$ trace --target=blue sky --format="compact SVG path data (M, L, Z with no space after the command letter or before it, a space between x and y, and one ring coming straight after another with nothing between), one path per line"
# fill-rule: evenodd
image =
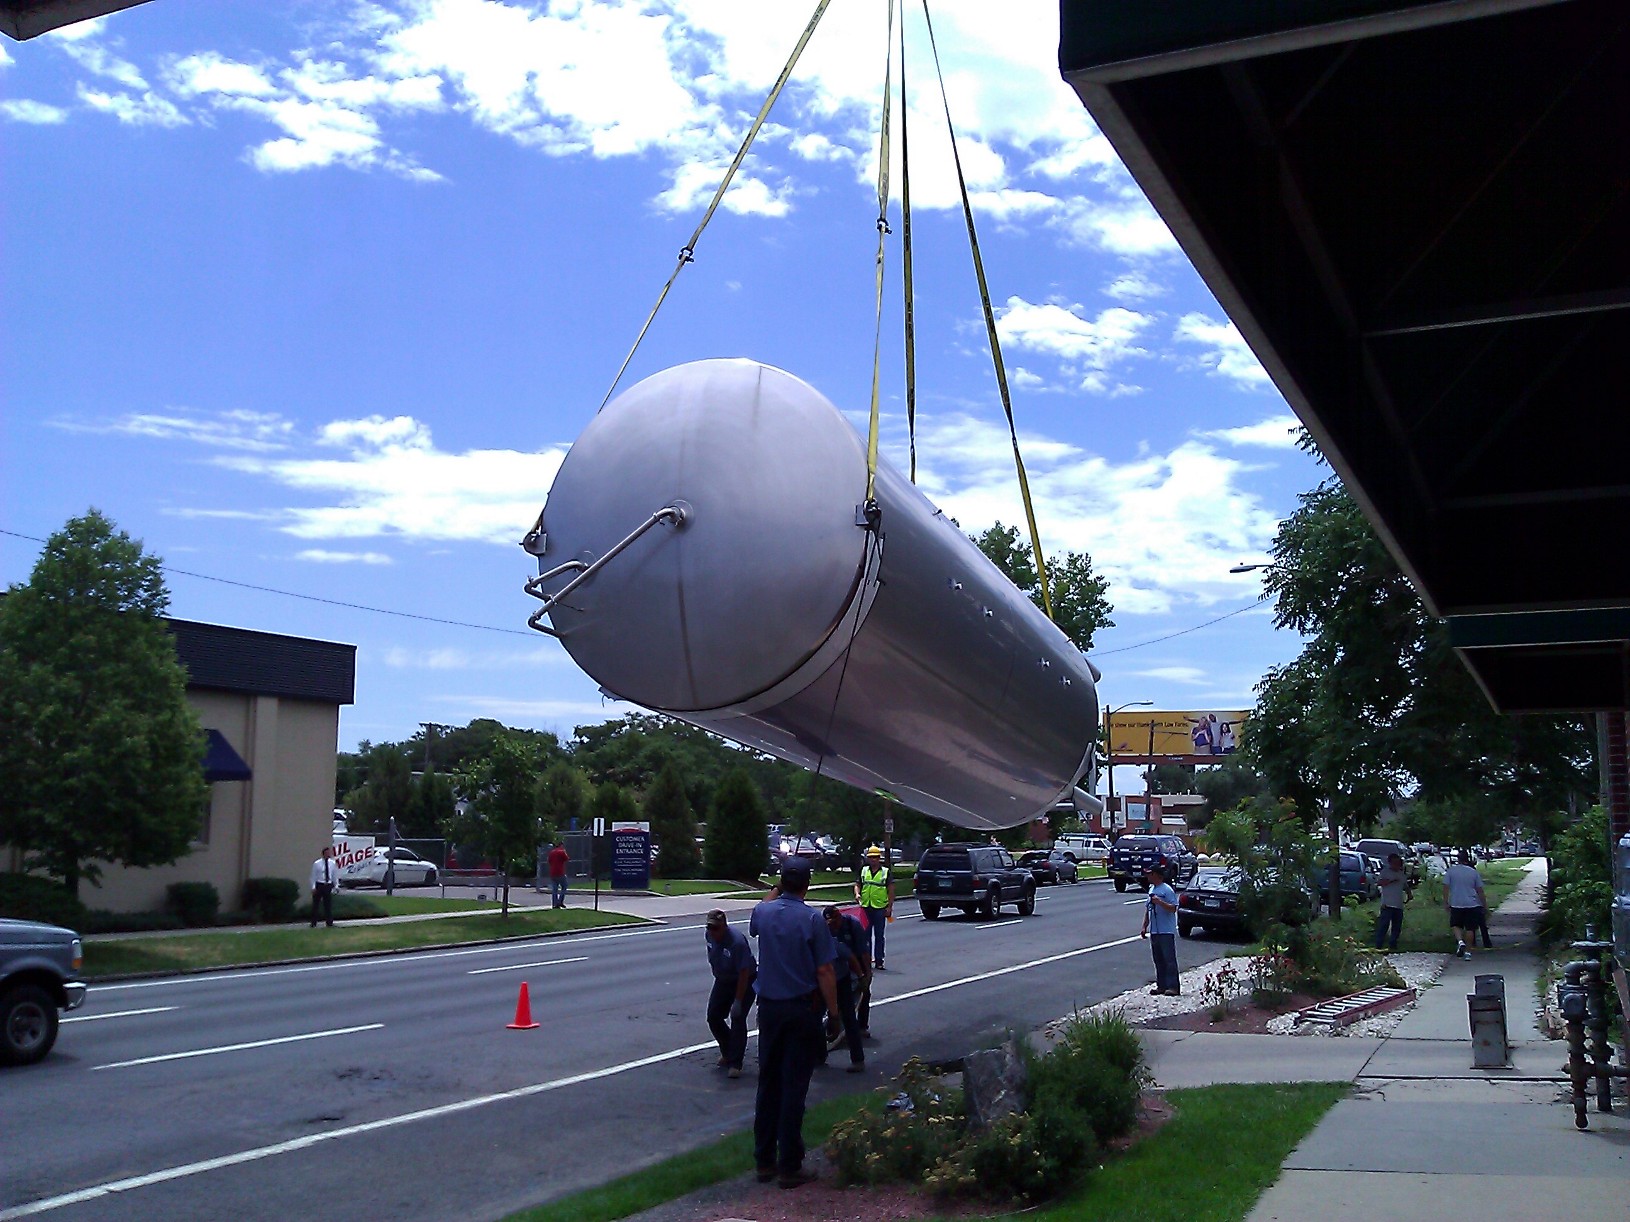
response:
M803 5L745 0L361 3L314 0L269 7L161 0L22 44L0 39L0 283L1 527L40 538L94 505L167 561L175 616L357 643L358 702L342 714L341 746L484 715L569 734L574 725L618 715L554 642L524 630L530 562L516 545L541 505L562 454L590 417L808 14ZM1148 699L1167 709L1242 707L1265 668L1292 657L1298 644L1255 609L1167 641L1149 642L1252 604L1259 583L1227 568L1262 556L1276 525L1320 472L1290 444L1290 412L1056 71L1056 3L940 0L935 19L1046 547L1088 551L1110 581L1117 625L1096 642L1106 704ZM835 0L775 114L630 371L632 379L703 356L752 356L805 377L864 427L872 354L876 133L884 51L881 4ZM917 10L908 25L918 296L920 485L970 531L1021 514ZM885 452L905 465L897 280L885 322ZM349 610L188 576L174 570L500 629L485 631ZM38 545L0 535L0 581L25 580Z

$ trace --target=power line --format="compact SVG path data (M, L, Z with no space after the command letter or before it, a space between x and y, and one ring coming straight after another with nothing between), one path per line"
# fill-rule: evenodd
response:
M341 608L368 612L436 624L531 638L535 635L529 631L455 620L338 600L191 571L165 564L162 568L169 573L259 592L273 594ZM1207 628L1260 606L1265 599L1260 598L1254 602L1193 626L1141 642L1108 650L1095 651L1089 656L1096 658L1131 651L1167 641ZM0 527L0 534L41 544L47 540Z
M162 564L165 572L254 591L279 595L341 608L370 612L418 621L531 638L535 635L528 631L448 619L338 600L244 582L178 568L167 564ZM1 528L0 534L43 544L48 540Z
M1196 625L1142 642L1113 649L1093 652L1090 656L1095 658L1142 648L1180 637L1213 625L1256 608L1265 601L1265 597L1258 599L1252 603Z

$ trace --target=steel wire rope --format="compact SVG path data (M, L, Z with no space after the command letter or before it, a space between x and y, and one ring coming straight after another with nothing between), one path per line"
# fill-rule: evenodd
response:
M879 457L880 405L880 362L885 275L886 239L891 231L888 222L888 211L891 189L892 66L895 0L888 0L883 99L881 108L877 186L878 211L876 220L877 244L874 262L875 298L874 347L867 445L867 476L864 502L869 507L875 504L875 480Z
M812 14L781 72L753 121L702 217L685 246L681 248L676 264L611 383L598 410L603 410L623 377L678 277L686 265L694 261L695 251L703 232L713 217L735 175L802 55L831 0L818 0Z
M915 485L917 468L916 438L915 434L916 416L914 277L910 180L909 129L909 101L906 72L906 12L902 5L899 26L900 118L900 139L902 154L902 203L901 207L905 393L908 431L909 481Z
M1034 512L1032 498L1019 444L1009 388L983 262L978 243L975 221L960 156L955 127L951 115L942 67L927 0L921 0L948 132L964 217L999 394L1008 425L1023 505L1032 545L1044 612L1050 620L1054 619L1049 579Z

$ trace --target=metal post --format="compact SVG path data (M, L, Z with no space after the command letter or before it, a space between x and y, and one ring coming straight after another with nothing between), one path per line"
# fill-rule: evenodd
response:
M398 832L395 817L391 816L388 822L388 846L387 863L385 875L386 892L388 896L394 896L394 871L395 851L398 841Z
M1106 761L1108 778L1106 812L1108 819L1107 833L1112 833L1114 829L1114 813L1115 801L1113 771L1113 744L1112 721L1114 710L1110 708L1105 715Z
M600 876L598 866L598 848L600 837L590 835L590 867L594 877L594 908L598 913L600 905Z

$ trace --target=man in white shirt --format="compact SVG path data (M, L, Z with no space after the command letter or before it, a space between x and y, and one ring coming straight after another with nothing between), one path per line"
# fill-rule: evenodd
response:
M1457 939L1456 957L1469 959L1479 926L1486 908L1486 893L1480 876L1471 862L1470 853L1461 849L1458 861L1447 869L1445 876L1445 905L1448 910L1450 925Z
M328 928L334 926L332 897L338 884L339 874L334 859L334 849L331 845L324 848L320 857L313 862L311 873L312 904L311 909L311 927L316 928L319 905L323 908Z
M1377 949L1397 950L1402 926L1404 906L1409 888L1404 860L1398 852L1388 854L1387 863L1377 878L1380 888L1380 906L1374 932L1374 942Z

